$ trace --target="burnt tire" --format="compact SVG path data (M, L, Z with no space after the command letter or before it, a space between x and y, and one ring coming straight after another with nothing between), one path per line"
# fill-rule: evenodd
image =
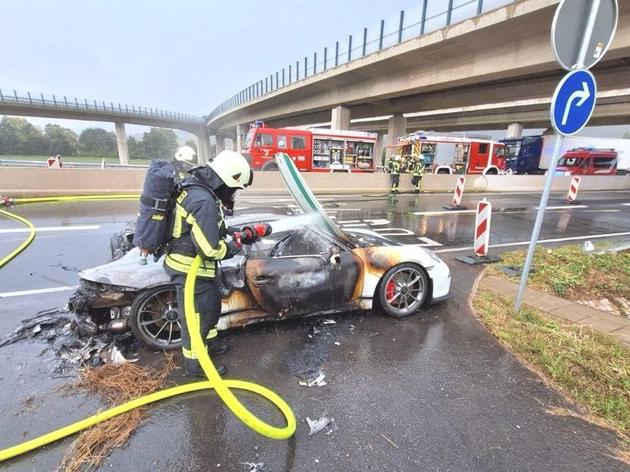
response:
M388 315L400 319L405 318L414 314L420 310L426 300L430 287L428 277L425 271L420 265L413 263L405 263L394 266L384 274L379 283L377 289L376 298L382 311Z
M145 291L135 298L130 311L130 324L133 334L140 343L154 350L173 350L181 347L181 327L178 316L179 314L175 286L162 286Z

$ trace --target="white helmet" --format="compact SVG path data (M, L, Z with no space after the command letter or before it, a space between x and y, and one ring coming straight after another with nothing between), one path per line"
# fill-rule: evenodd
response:
M225 184L229 188L245 188L251 185L253 180L253 172L248 162L240 153L229 150L223 150L207 165L212 168Z
M174 157L176 161L192 162L195 160L196 154L195 150L189 146L181 146L176 150Z

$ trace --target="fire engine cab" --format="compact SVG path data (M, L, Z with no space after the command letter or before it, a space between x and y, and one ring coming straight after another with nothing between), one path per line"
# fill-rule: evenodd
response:
M394 148L394 152L400 156L403 163L403 172L405 162L413 162L421 152L428 170L436 174L472 174L495 175L506 173L506 149L504 144L487 138L481 138L444 134L425 133L424 131L418 131L405 137L399 138L398 143Z
M375 168L375 151L377 135L372 133L323 129L269 128L262 121L256 121L250 128L245 140L242 153L248 160L254 170L277 170L274 158L275 154L280 152L288 154L300 171L330 172L335 171L358 172L372 172Z

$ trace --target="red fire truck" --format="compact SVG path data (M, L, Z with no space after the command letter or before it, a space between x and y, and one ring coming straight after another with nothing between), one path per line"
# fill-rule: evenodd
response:
M427 169L436 174L451 174L458 173L492 175L504 174L506 170L506 149L504 144L488 138L481 138L461 136L450 134L442 134L426 133L422 131L418 131L405 137L399 138L398 143L394 148L393 152L401 156L403 163L415 159L421 152L424 157Z
M260 120L251 125L244 144L242 153L248 160L253 169L260 170L277 170L274 158L275 154L280 152L288 154L300 171L330 172L335 171L360 172L374 172L376 164L375 160L376 134L356 131L347 131L323 129L312 129L308 130L289 128L269 128Z
M616 175L618 164L618 153L613 149L576 148L566 152L557 164L556 175Z

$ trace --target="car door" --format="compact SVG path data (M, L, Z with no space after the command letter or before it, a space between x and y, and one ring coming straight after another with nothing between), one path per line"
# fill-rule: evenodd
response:
M333 306L334 296L334 281L336 266L331 257L332 243L307 227L300 227L289 231L266 256L261 257L252 253L246 264L246 273L247 285L257 302L264 311L282 318L300 315L329 309Z
M359 257L342 244L333 244L330 254L330 263L334 266L333 277L333 307L339 307L348 304L359 297L362 292L362 283L363 263Z

